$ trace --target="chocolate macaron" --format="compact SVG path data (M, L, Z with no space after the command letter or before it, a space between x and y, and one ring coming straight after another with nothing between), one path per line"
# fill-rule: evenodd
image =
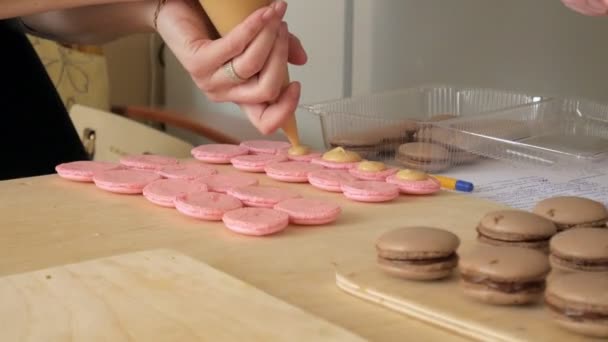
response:
M478 237L478 241L486 244L498 246L515 246L536 249L545 253L549 251L549 240L557 231L554 223L547 219L529 212L517 210L500 210L487 213L481 220L477 227Z
M455 234L441 229L426 227L408 227L389 231L380 236L376 243L376 248L378 256L378 263L381 269L389 274L401 278L415 280L433 280L448 277L456 266L458 261L457 249L460 244L460 240Z
M399 147L397 152L396 161L407 168L411 169L420 170L427 172L437 172L445 169L449 167L449 151L445 148L437 144L422 142L405 143Z
M559 270L566 271L603 272L608 273L608 229L602 228L579 228L565 231L558 234L553 237L550 242L550 262L552 267Z
M550 270L549 264L546 255L538 251L527 248L505 246L501 247L495 246L480 245L475 249L462 256L458 266L461 277L460 283L465 295L490 304L503 305L514 305L531 303L540 298L545 288L545 279Z
M589 199L581 197L569 196L559 196L546 199L541 201L534 207L533 212L546 218L551 220L556 224L558 231L574 228L583 227L591 227L606 228L606 223L608 219L608 211L602 203Z
M570 331L591 337L608 338L608 274L588 273L573 273L556 277L549 282L545 294L545 300L546 306L558 325Z

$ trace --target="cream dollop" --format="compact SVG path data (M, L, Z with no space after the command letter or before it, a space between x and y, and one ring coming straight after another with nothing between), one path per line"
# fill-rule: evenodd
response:
M294 145L288 149L288 154L292 156L301 156L306 155L310 153L310 148L306 147L308 146L298 145Z
M337 147L323 154L323 159L329 161L342 163L357 162L362 160L361 156L357 152L348 151L341 147Z
M397 178L410 181L422 181L428 179L428 174L425 173L420 171L407 169L403 169L405 170L400 170L396 175Z
M366 172L378 172L386 170L386 166L384 163L376 161L362 161L357 165L358 170Z

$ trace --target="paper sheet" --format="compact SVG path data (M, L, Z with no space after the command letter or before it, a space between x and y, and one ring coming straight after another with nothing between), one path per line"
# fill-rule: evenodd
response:
M472 182L476 188L470 195L498 202L518 209L531 210L538 201L549 197L563 195L579 196L596 200L608 205L608 165L602 169L607 171L596 171L592 174L565 170L557 171L549 169L540 169L511 166L504 162L487 160L468 166L463 166L447 171L444 175Z

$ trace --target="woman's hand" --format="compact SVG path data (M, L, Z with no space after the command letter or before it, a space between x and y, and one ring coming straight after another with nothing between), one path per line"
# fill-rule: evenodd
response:
M568 8L585 15L593 16L597 16L608 15L608 0L561 0Z
M298 39L289 33L286 25L283 21L287 6L285 2L277 2L256 11L224 37L215 40L211 39L213 33L209 28L210 24L198 2L189 0L173 0L167 2L160 13L157 25L159 33L191 76L195 83L213 102L233 102L241 106L252 123L264 134L271 133L281 126L295 111L300 95L300 85L295 81L285 87L284 82L287 75L287 62L301 66L307 60L306 54Z

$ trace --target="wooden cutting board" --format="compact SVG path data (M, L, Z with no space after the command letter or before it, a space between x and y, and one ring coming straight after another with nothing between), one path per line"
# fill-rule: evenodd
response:
M153 250L99 259L0 278L0 341L252 341L309 341L328 340L361 341L359 337L283 302L247 284L193 259L169 250Z
M367 250L368 255L336 265L336 282L339 288L352 295L448 330L454 333L477 340L488 341L595 341L571 333L560 328L552 322L542 303L522 307L510 306L494 306L481 303L464 296L459 290L457 271L450 279L433 282L421 282L404 280L386 275L376 265L376 257L374 251ZM458 234L464 239L462 251L475 245L473 235L462 231Z

